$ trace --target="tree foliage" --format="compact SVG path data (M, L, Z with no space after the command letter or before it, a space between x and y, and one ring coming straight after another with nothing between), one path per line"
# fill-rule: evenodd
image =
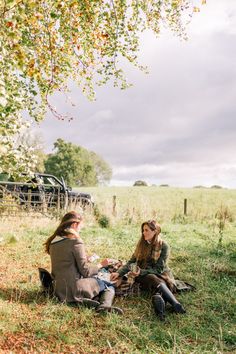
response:
M104 160L97 154L95 152L91 151L90 153L89 151L89 157L91 160L94 166L95 171L98 184L103 185L101 184L105 184L109 182L112 176L112 170L108 163Z
M49 155L45 162L45 166L46 172L58 176L60 179L61 175L69 185L74 185L78 184L83 186L96 185L99 183L104 183L108 182L111 178L112 173L111 169L107 163L97 154L86 149L80 146L68 143L61 139L56 139L58 140L54 143L55 153Z
M14 117L8 117L9 119L4 120L2 116L0 116L0 173L5 172L12 176L16 176L23 172L24 172L28 175L34 170L37 162L36 157L34 153L34 147L30 146L30 148L21 138L25 131L27 131L28 127L27 123L23 121L19 114L16 112Z
M4 164L4 168L17 171L18 167L30 167L27 154L24 146L18 146L17 150L20 160L15 156L14 137L16 131L23 123L21 119L21 112L25 111L38 122L44 117L47 107L57 118L62 118L50 102L50 97L56 90L67 92L67 83L69 78L76 82L84 93L90 98L94 97L93 85L106 83L110 78L114 78L114 84L124 88L128 86L118 62L122 57L137 66L137 55L139 48L139 33L149 28L159 35L161 25L166 25L179 35L184 35L184 23L194 10L190 0L97 0L46 0L42 1L28 0L0 0L0 122L1 136L0 157ZM3 146L7 146L8 153L4 152Z
M44 162L45 161L47 156L45 152L44 151L44 144L42 136L39 134L30 129L29 129L22 131L22 134L19 134L19 136L18 140L20 144L25 146L29 152L33 153L33 157L32 155L31 158L34 162L34 172L38 172L43 173L45 169Z

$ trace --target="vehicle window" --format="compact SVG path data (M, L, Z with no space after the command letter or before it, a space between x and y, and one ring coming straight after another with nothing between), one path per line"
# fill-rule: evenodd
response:
M45 177L44 175L44 184L48 184L58 187L62 186L61 185L55 178L51 177Z

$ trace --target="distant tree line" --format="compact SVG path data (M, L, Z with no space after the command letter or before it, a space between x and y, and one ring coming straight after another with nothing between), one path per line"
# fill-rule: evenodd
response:
M43 172L52 174L60 178L62 175L68 185L73 186L77 185L84 186L95 186L99 184L107 184L110 180L112 176L112 170L108 163L100 156L94 152L88 150L81 146L68 142L66 142L62 139L57 139L54 145L54 152L47 155L43 153L41 149L38 149L37 154L38 159L37 170L39 172Z

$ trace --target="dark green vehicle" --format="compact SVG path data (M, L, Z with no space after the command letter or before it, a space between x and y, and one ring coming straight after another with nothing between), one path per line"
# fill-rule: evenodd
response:
M16 182L5 174L0 174L0 206L10 200L14 204L27 208L32 208L36 210L53 208L59 210L72 208L78 206L85 208L89 206L93 207L94 203L92 196L90 194L81 192L74 191L71 187L67 186L63 178L60 179L53 175L40 173L34 173L29 179L24 174L23 178L23 182Z

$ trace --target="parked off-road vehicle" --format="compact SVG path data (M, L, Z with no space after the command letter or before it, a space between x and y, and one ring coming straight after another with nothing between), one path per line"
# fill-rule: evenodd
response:
M91 194L73 191L71 187L67 186L63 178L60 179L55 176L50 174L35 173L27 180L27 176L23 176L24 182L15 182L4 174L0 174L0 203L6 200L6 196L17 202L18 205L24 206L27 208L43 209L54 208L58 210L61 209L66 209L78 206L82 206L84 208L88 206L93 206L94 203Z

